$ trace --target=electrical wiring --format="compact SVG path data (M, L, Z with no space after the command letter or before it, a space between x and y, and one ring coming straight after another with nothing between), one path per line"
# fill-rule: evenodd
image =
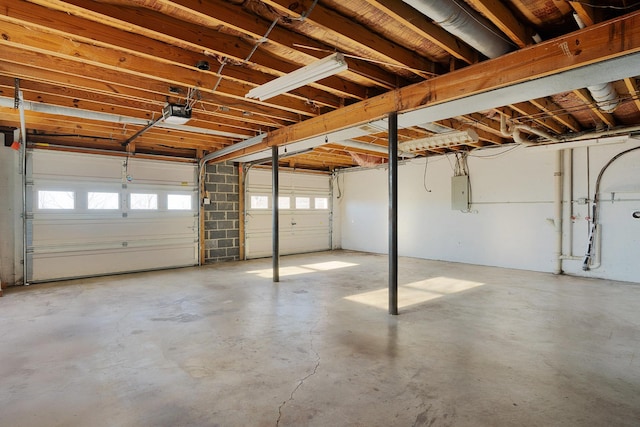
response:
M432 192L432 190L427 188L426 178L427 176L427 169L429 161L429 159L427 156L425 159L425 164L423 178L423 185L426 192L428 193Z
M523 147L524 146L520 144L516 144L512 146L511 146L500 152L486 155L481 155L474 153L470 153L470 157L471 156L478 159L494 159L510 153L510 152ZM492 148L496 148L494 147L489 147Z
M454 176L459 176L468 175L468 166L467 159L470 152L456 152L455 154L456 162L455 160Z
M631 9L636 7L640 5L640 2L636 2L630 5L626 6L603 5L599 4L595 4L590 2L577 0L572 0L572 2L573 2L585 5L590 7L597 8L605 9L626 10Z
M342 193L339 180L340 176L340 174L334 174L336 182L336 184L338 192L337 199L341 199L342 195Z

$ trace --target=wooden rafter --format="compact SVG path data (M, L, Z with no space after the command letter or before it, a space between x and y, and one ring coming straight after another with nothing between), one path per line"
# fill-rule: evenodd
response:
M624 80L625 86L635 105L637 110L640 111L640 91L636 82L635 78L626 78Z
M524 118L532 123L536 123L557 134L561 134L564 133L564 128L549 116L542 110L533 104L528 102L523 102L509 106L514 110L521 114Z
M599 14L594 8L583 2L579 1L569 1L569 3L572 8L586 26L594 25L600 21Z
M266 5L270 6L282 16L288 17L293 27L297 27L296 22L303 24L307 22L312 22L321 27L318 31L325 37L332 39L339 46L344 46L346 50L352 45L357 45L357 50L362 50L367 52L369 58L375 59L411 68L412 72L423 78L429 78L435 70L434 63L410 50L405 48L401 48L384 38L365 29L356 22L324 7L320 4L316 4L311 13L304 21L300 21L301 13L306 12L301 7L302 3L294 3L299 7L294 9L292 3L288 0L263 0Z
M263 150L274 145L282 145L385 117L391 111L409 111L420 107L435 100L442 102L484 92L549 75L555 72L570 70L584 65L619 57L640 51L640 11L608 22L608 25L593 26L567 36L541 43L496 59L470 66L442 76L393 91L288 127L271 132L263 142L244 150L222 157L221 160L233 158ZM574 54L558 47L568 45L569 38L573 46L580 45L580 55ZM476 69L482 65L482 73ZM626 43L619 43L623 38Z
M503 2L496 0L467 0L467 3L474 7L494 24L498 28L509 37L511 41L521 48L523 48L532 43L531 35L532 31L526 28L513 14Z
M368 3L400 22L405 26L412 29L423 37L446 51L454 57L470 64L474 63L478 61L478 54L469 46L463 42L457 39L440 27L427 20L422 14L401 1L391 0L367 0Z
M563 126L574 132L581 132L581 126L571 114L564 112L562 108L550 99L546 98L539 98L530 100L531 103L545 112L547 112L552 119L558 122Z
M599 109L596 103L587 89L579 89L572 91L576 96L583 101L595 117L602 121L606 126L610 127L614 127L616 123L615 119L612 114L603 111Z

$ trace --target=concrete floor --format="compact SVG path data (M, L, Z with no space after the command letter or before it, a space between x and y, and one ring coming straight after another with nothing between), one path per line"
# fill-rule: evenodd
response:
M400 315L394 318L386 313L387 257L341 251L281 258L281 282L275 286L270 279L270 259L75 281L10 289L0 301L0 426L535 426L640 426L640 284L592 280L529 272L403 258L400 262Z

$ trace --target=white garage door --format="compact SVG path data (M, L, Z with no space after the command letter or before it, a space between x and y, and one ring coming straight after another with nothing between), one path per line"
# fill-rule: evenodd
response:
M280 253L284 255L289 254L329 250L331 246L331 201L330 176L325 174L294 173L280 171L279 176L279 203ZM260 169L251 169L247 176L246 183L245 249L247 258L267 257L272 255L272 175L270 170Z
M196 167L192 164L119 157L38 150L28 152L27 220L27 279L32 282L193 265L198 263L198 235Z

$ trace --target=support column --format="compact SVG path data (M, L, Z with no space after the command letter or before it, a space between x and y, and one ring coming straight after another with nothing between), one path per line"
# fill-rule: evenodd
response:
M279 282L279 206L278 199L279 195L278 152L278 146L272 146L272 211L273 209L272 215L273 219L272 226L272 240L273 274L273 282Z
M388 179L389 187L389 211L388 216L389 226L389 281L388 285L389 289L389 314L394 315L398 315L398 247L397 214L398 200L397 196L398 188L398 165L397 161L398 141L398 129L397 112L391 112L388 118L388 135L389 175Z

